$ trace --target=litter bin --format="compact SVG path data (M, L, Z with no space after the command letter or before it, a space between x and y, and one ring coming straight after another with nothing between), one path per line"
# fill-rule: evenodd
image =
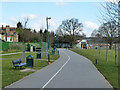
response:
M37 59L41 59L41 52L39 50L37 53Z
M26 61L27 67L33 67L33 60L34 60L32 55L28 55L26 58Z
M55 50L53 48L52 53L53 56L55 54Z

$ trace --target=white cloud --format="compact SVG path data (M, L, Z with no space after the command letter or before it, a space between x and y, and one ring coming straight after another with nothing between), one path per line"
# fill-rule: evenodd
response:
M7 24L8 25L11 27L17 27L14 25L9 24L2 22L4 23L0 23L0 27L3 25L5 28Z
M0 23L0 28L3 24L4 27L9 24L6 23Z
M99 27L100 26L95 23L91 21L87 21L83 23L84 27L83 30L84 28L84 33L85 33L87 37L91 36L91 34L94 29L98 29Z
M65 4L66 3L62 0L59 1L54 4L57 6L64 6Z
M100 26L95 23L90 21L87 21L84 23L85 27L86 27L90 29L96 29Z
M120 1L118 0L103 0L106 2L114 2L118 3Z
M38 16L34 14L23 14L22 13L21 18L27 18L32 19L36 19Z
M14 17L11 17L10 20L12 23L17 23L18 21L18 19Z
M50 31L55 31L58 27L59 26L58 23L57 19L54 18L53 17L50 21L49 25Z
M37 31L39 31L41 29L46 29L46 17L44 17L38 16L42 18L37 18L33 20L28 20L31 21L27 23L29 23L28 27L29 27L36 30ZM58 27L58 23L57 19L53 18L49 19L51 20L48 20L49 27L49 31L55 31L57 28Z

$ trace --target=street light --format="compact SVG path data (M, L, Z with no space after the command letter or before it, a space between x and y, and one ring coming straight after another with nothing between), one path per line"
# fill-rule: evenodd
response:
M48 40L48 62L50 63L50 50L49 50L49 34L48 34L48 20L51 19L51 17L46 17L47 33L46 35ZM46 48L47 49L47 48ZM47 50L46 51L47 51Z

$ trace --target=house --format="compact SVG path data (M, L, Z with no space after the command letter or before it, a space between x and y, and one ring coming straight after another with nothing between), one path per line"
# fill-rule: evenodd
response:
M88 48L88 45L87 40L83 40L85 39L81 40L77 40L78 44L76 46L77 48L86 49Z
M3 27L3 24L1 28L0 26L0 40L3 40L7 42L18 42L18 32L16 31L16 27L11 27L8 25L5 26L7 27Z

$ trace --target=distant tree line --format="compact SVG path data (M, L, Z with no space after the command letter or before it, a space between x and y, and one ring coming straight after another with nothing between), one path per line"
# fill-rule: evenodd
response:
M15 29L19 32L18 33L19 42L38 42L43 41L41 42L46 42L47 38L46 33L47 35L47 30L46 29L44 30L41 29L37 32L35 29L33 30L29 28L23 28L22 24L23 23L19 22L17 24L17 29ZM50 40L51 44L54 40L54 32L49 32Z
M82 27L83 27L82 23L80 23L79 24L78 19L74 18L71 19L63 20L61 25L60 25L56 31L56 33L53 32L49 32L48 31L49 35L50 46L54 46L56 42L57 43L68 43L74 45L76 44L78 39L81 40L79 39L83 39L81 38L86 36L85 35L82 31L83 30ZM28 18L25 22L25 25L21 25L23 24L20 22L17 23L17 30L16 28L17 32L18 30L19 42L47 42L48 38L47 40L48 37L47 34L47 30L45 29L46 30L41 29L37 32L35 29L33 30L29 28L26 28L28 20Z

